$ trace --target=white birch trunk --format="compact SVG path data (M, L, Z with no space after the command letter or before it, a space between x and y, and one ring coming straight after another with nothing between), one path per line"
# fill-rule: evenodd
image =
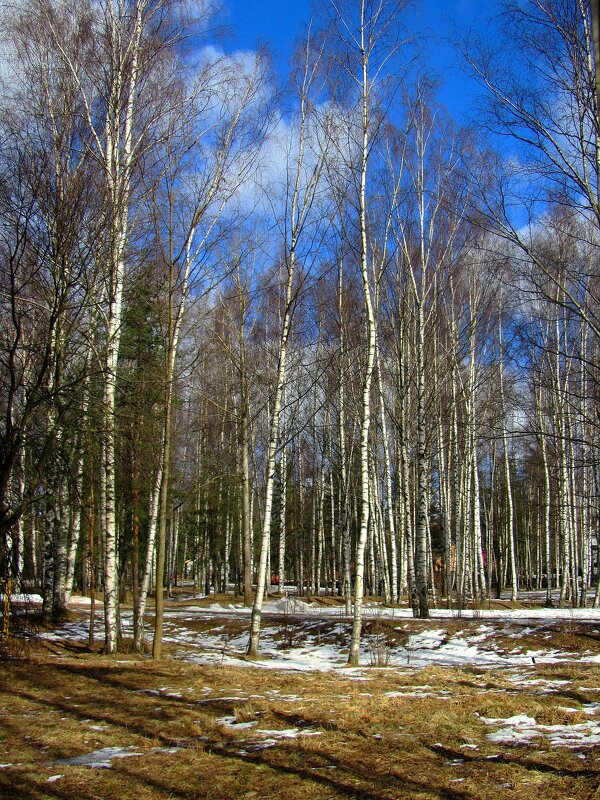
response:
M362 143L359 200L360 252L360 266L365 314L366 352L366 360L364 370L362 396L362 419L360 445L361 507L360 527L356 549L356 564L353 625L348 664L357 665L359 661L360 641L362 625L362 613L364 590L364 560L369 524L370 511L369 498L369 440L371 416L371 386L375 362L376 340L376 327L371 294L368 265L366 210L366 189L369 143L369 90L368 59L365 39L366 31L363 5L360 32L361 39L360 50L362 61Z
M131 60L128 64L121 49L125 30L125 21L122 16L115 17L113 6L109 5L112 29L112 45L117 63L117 70L108 100L104 161L107 175L112 217L110 234L111 248L110 254L106 346L104 369L104 412L103 453L105 529L104 581L105 647L107 654L116 652L118 645L118 620L117 535L115 453L115 410L117 365L121 334L122 301L125 271L125 249L128 238L129 212L133 158L133 133L142 31L142 2L135 2L134 23L128 48ZM121 92L127 83L127 100L124 118L120 120L118 109L121 102Z
M275 395L271 419L268 449L267 476L258 568L257 586L252 609L250 634L247 652L250 657L258 657L262 608L266 590L267 570L276 460L279 427L283 390L286 374L287 346L292 314L292 294L295 260L295 241L290 253L285 299L285 308L280 343Z
M139 605L137 609L134 608L134 648L136 652L143 652L145 639L144 622L148 595L150 588L153 569L158 519L159 498L163 472L164 454L162 451L161 457L153 485L150 499L147 546L143 566L142 579L139 594Z

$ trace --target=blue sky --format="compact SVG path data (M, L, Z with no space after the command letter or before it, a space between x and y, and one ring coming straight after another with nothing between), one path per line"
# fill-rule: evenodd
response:
M496 0L483 5L479 0L422 0L409 11L407 23L412 32L426 36L424 45L428 64L441 80L438 98L461 122L470 110L478 89L463 75L458 65L459 57L447 39L456 35L463 35L471 28L478 28L497 7ZM289 57L296 39L310 16L310 3L305 0L224 0L225 21L234 32L234 38L228 46L236 49L253 49L260 44L268 44L272 49L275 65L280 74L285 74Z

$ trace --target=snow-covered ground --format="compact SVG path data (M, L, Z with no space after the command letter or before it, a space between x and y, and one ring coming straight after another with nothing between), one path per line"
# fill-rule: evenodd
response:
M500 609L456 611L436 608L429 623L419 622L420 631L410 633L413 618L410 609L387 608L380 605L368 605L364 611L365 632L362 643L361 664L411 669L432 666L474 666L486 668L525 668L533 665L568 662L576 656L572 651L552 647L552 630L568 631L570 626L583 624L595 629L594 622L600 622L600 608L566 609L535 607L511 610ZM351 622L340 607L308 603L294 597L283 597L265 603L261 639L261 660L254 663L263 668L303 671L343 671L358 678L357 670L345 667ZM248 638L249 610L240 604L196 604L202 596L178 597L179 602L165 609L164 642L174 646L176 657L199 664L248 665L244 657ZM85 640L88 636L88 622L84 608L89 599L73 597L71 607L81 609L82 618L64 624L52 632L44 634L47 638ZM600 663L600 646L576 654L577 660ZM127 637L132 636L132 614L125 609L122 613L123 634ZM98 641L103 637L101 611L96 612L95 634ZM532 649L522 646L521 638L532 634L539 646ZM399 631L401 643L390 639L389 632ZM502 643L497 643L500 632Z

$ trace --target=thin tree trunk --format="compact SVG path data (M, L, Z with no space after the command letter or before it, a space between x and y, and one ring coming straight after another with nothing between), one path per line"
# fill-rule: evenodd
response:
M369 146L369 87L368 62L365 38L366 32L363 6L360 31L361 39L362 71L362 139L359 204L360 248L360 268L365 312L366 358L364 370L362 396L362 418L360 446L361 502L360 526L356 550L356 559L353 626L348 662L351 666L359 663L360 642L362 625L362 613L364 590L364 561L370 516L369 493L369 440L371 416L371 386L375 362L376 342L376 327L372 301L368 265L366 202L366 189Z
M280 594L285 594L285 583L286 575L285 568L286 546L286 511L287 489L287 449L285 443L283 444L280 460L281 496L280 500L279 531L279 543L278 566L279 579L278 590ZM285 439L285 432L283 436Z
M504 389L504 356L502 342L502 322L499 318L499 386L501 402L503 452L508 517L507 526L510 568L511 572L511 601L516 602L518 594L517 560L515 535L514 507L508 448L507 425L508 424Z
M286 380L288 339L290 334L294 304L294 286L297 250L300 237L318 185L323 164L320 156L308 180L308 185L303 185L305 166L304 152L306 128L309 110L308 95L317 65L309 65L310 35L307 39L302 88L300 94L300 125L298 135L298 149L295 166L295 180L292 192L289 223L290 237L287 253L287 277L285 291L283 320L281 329L275 387L275 395L271 416L268 447L265 498L258 570L257 588L252 609L248 654L252 657L258 656L262 608L266 586L274 482L283 393Z

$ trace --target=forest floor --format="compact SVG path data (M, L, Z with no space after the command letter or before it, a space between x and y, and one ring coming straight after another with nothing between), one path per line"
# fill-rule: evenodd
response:
M272 598L264 617L262 659L250 663L243 656L250 617L234 597L202 598L180 593L165 609L165 657L160 663L125 652L109 657L102 654L99 616L96 647L87 645L89 610L82 600L73 604L68 619L55 629L35 627L35 613L16 618L26 635L5 640L0 651L0 797L15 800L117 800L280 798L287 800L445 798L451 800L600 798L600 611L592 609L570 611L542 608L535 597L512 606L507 601L469 612L434 611L431 621L414 620L407 609L368 608L361 667L346 668L350 623L331 597L308 604L293 598ZM127 638L131 613L124 609L123 626Z

